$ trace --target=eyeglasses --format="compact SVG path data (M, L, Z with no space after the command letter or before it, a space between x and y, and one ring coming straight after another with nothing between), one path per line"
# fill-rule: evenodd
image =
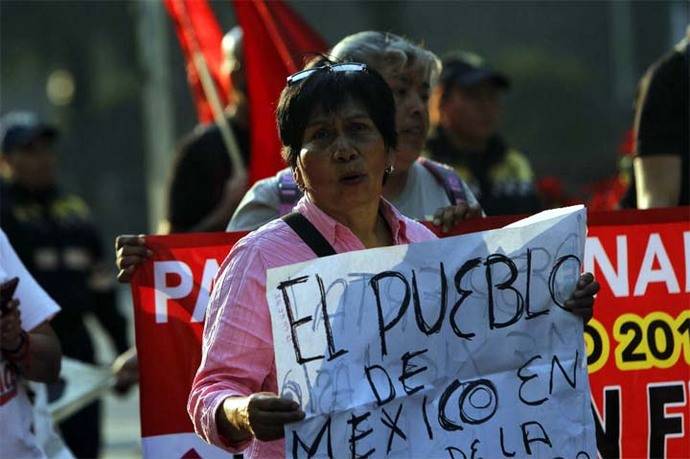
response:
M334 72L362 72L367 71L367 64L351 62L345 62L347 63L329 64L299 71L287 77L287 86L291 86L310 77L315 73L324 70Z

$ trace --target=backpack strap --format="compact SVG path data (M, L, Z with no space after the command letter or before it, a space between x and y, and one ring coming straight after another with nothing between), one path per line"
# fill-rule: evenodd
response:
M460 178L454 169L446 165L429 159L424 157L420 157L419 160L424 167L430 172L443 187L448 197L451 204L456 205L463 203L467 204L467 197Z
M279 211L280 216L286 215L291 212L294 206L299 200L301 198L302 194L297 185L292 174L292 171L288 169L280 172L278 176L278 191L280 200Z
M308 219L298 212L292 212L281 217L292 229L312 250L318 257L323 257L336 254L336 252L332 246L314 226Z

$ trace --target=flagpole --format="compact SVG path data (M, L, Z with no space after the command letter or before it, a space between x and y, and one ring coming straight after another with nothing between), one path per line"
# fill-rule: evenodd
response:
M150 231L154 234L165 216L165 192L167 179L166 172L171 162L170 154L174 146L174 127L173 112L170 95L169 61L165 11L160 3L149 1L137 2L137 41L140 60L145 70L142 97L142 105L145 140L145 161L148 208L148 224Z
M215 84L211 76L205 59L200 49L194 30L191 26L185 0L178 0L178 5L181 5L184 10L184 14L180 15L185 24L185 28L188 32L192 49L192 59L204 92L210 105L214 120L220 131L222 139L230 158L233 167L232 178L237 179L246 180L247 174L237 140L233 130L230 127L219 98Z

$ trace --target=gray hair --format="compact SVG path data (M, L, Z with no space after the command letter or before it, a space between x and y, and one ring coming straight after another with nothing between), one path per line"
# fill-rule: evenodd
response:
M401 72L408 66L418 66L423 69L432 87L436 82L442 67L441 62L437 56L432 52L414 44L402 37L391 33L372 31L364 31L347 36L335 45L328 55L333 59L340 61L352 61L364 63L373 68L386 77Z

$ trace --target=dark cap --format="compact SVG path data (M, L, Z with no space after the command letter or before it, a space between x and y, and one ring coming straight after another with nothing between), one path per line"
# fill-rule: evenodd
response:
M501 73L487 66L483 59L479 56L475 54L464 52L459 52L448 56L443 59L443 69L440 77L440 81L443 85L454 84L461 87L469 87L485 81L491 81L498 87L505 89L509 89L510 85L510 81L508 77Z
M11 112L0 118L0 151L5 154L9 154L20 148L25 147L33 141L40 137L45 137L51 140L57 137L58 132L55 127L40 120L36 114L31 112Z

